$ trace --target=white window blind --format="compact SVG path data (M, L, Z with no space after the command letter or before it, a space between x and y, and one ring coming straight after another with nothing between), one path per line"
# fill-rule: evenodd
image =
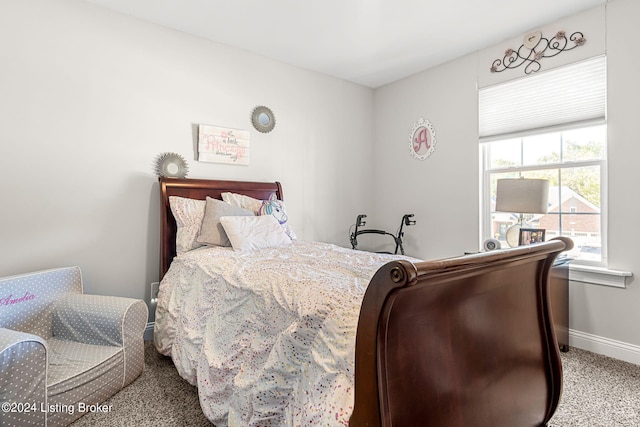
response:
M520 79L480 89L479 94L479 127L480 143L532 131L539 133L549 128L594 121L604 122L606 109L606 56L602 56L544 72L528 75Z

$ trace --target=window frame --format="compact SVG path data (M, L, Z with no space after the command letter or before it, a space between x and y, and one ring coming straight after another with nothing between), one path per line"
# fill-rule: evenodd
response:
M578 124L574 123L563 126L556 126L552 129L541 129L522 132L515 134L497 136L488 140L484 140L479 144L481 181L480 186L480 248L485 239L490 238L492 233L491 190L491 178L492 174L511 173L519 173L542 170L559 170L579 167L600 166L600 220L601 260L597 261L576 259L571 262L588 266L607 267L608 263L608 212L607 151L607 123L601 120L596 121L589 121ZM605 137L603 158L590 160L575 160L533 165L526 165L495 168L490 168L490 148L491 142L519 138L522 145L522 138L528 136L541 135L551 132L558 132L601 125L605 126ZM569 212L559 212L560 215L572 214Z

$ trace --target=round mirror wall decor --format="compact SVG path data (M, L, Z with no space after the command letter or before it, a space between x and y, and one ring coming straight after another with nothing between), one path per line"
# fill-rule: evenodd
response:
M271 109L265 106L258 106L253 109L251 116L251 121L254 128L260 132L265 133L272 131L275 126L275 118L274 114Z
M435 151L436 141L435 129L429 121L421 117L420 117L413 127L410 136L410 154L417 159L424 160L430 156Z
M155 169L158 176L177 178L185 178L188 172L188 166L186 160L180 155L176 153L166 152L160 154L156 159Z

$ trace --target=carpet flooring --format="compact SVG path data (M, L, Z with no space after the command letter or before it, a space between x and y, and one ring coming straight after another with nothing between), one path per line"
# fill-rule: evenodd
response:
M559 406L549 425L553 427L640 427L640 366L614 359L575 348L571 348L568 353L561 353L563 366L563 392Z
M563 393L559 407L548 427L640 427L640 366L631 364L578 349L572 348L568 353L562 353L564 376ZM108 427L132 426L143 427L183 426L188 427L211 426L200 409L196 388L179 377L170 359L157 353L152 343L148 342L145 348L145 368L141 376L129 386L104 403L112 409L107 413L89 413L73 423L73 427L91 426Z

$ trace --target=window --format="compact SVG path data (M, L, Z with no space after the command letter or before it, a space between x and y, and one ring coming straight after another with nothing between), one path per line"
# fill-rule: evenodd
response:
M505 234L507 229L518 221L519 213L495 212L496 183L499 178L540 178L549 180L549 204L547 214L525 214L524 221L532 228L546 229L546 240L558 236L571 237L575 246L568 256L586 263L606 264L606 124L604 117L604 106L606 83L605 73L606 65L604 56L596 59L550 71L544 74L480 90L480 123L482 167L482 238L497 238L506 247ZM588 88L592 93L586 95L583 89L575 90L574 84L579 88ZM572 76L570 81L557 77L564 74ZM558 109L558 114L547 112Z
M483 159L487 192L484 200L490 216L486 224L484 236L499 239L506 246L505 231L518 221L518 213L494 212L497 179L525 177L549 180L549 199L548 214L525 214L525 222L533 228L546 229L546 240L561 235L573 238L575 246L569 255L580 260L601 262L603 242L603 203L602 184L605 180L606 125L598 125L503 140L498 140L483 144Z

